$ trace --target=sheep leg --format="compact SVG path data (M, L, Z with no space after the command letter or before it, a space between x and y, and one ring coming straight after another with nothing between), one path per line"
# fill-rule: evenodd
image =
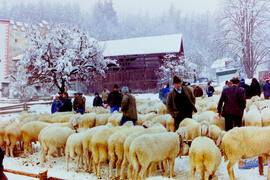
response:
M115 157L114 152L109 151L110 160L109 163L109 177L112 178L113 176L113 171L112 173L113 169L113 166L115 162Z
M15 144L11 142L10 149L10 153L11 157L14 157L13 151L16 144L15 142Z
M119 177L120 174L119 173L123 159L123 158L121 155L119 158L119 155L117 160L116 167L116 177Z
M169 162L169 167L170 173L170 177L171 179L174 175L174 159L170 159L168 160Z
M66 170L69 171L69 154L70 153L66 152Z
M51 157L53 156L55 149L54 148L50 148L48 152L48 159L49 165L51 168L53 164L52 163L52 158Z
M6 144L5 148L6 152L6 156L9 156L9 146Z
M83 150L83 154L84 164L84 169L86 172L89 166L89 161L88 150Z
M124 176L124 171L128 163L127 160L126 156L124 154L124 159L121 166L120 177L120 179L125 179Z
M134 171L133 168L132 164L130 163L128 166L128 179L132 179L132 172Z
M233 165L236 163L229 161L228 166L227 164L227 169L229 176L230 180L235 180L234 172L233 169Z
M24 144L24 153L25 157L29 156L27 155L27 151L29 144L30 143L25 141Z
M191 179L194 180L195 178L196 168L194 167L190 167L191 171Z
M142 165L142 166L139 173L139 179L142 180L143 179L148 166L148 164L146 164ZM138 171L137 170L137 172L138 172ZM135 179L136 179L136 178L135 177Z
M77 164L77 172L79 170L80 158L80 156L78 154L76 158Z
M91 166L93 165L94 166L93 162L94 164L93 157L94 156L90 156L89 161L89 172L91 172L92 168Z
M102 162L101 160L98 164L98 170L97 175L100 179L101 177L101 172Z
M167 160L165 160L163 161L165 172L164 171L166 177L168 174L168 165Z
M148 178L149 177L151 177L153 173L157 166L157 163L152 162L149 168Z
M204 180L209 180L209 175L211 174L207 171L205 171L204 174Z

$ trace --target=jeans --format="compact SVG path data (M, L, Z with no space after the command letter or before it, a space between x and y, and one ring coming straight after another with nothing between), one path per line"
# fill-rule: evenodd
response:
M78 113L84 114L85 110L86 109L78 109L77 112Z
M126 117L123 116L121 119L120 123L120 127L121 126L128 121L132 121L134 126L136 125L136 120L132 119L130 119Z
M115 107L111 107L110 109L110 113L114 113L112 112L117 111L119 112L119 107L113 106Z

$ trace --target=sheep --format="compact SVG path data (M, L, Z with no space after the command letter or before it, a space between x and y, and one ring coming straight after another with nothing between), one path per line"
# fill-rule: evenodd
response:
M124 159L121 166L120 177L120 179L125 179L124 176L124 171L126 167L128 164L129 162L128 171L128 175L129 179L131 177L132 169L133 169L129 156L130 149L130 145L135 138L141 135L146 134L156 133L165 132L167 131L165 127L163 125L159 124L158 124L153 125L153 126L143 130L141 130L128 136L127 137L124 143Z
M81 115L78 117L79 121L78 119L79 123L79 128L89 128L94 127L96 118L96 113L92 112L93 113L89 113Z
M201 178L207 180L208 180L210 175L213 177L221 161L221 153L217 146L215 144L210 138L206 137L196 137L192 142L191 146L189 150L189 163L191 174L191 179L194 180L195 176L195 173L198 172L201 174Z
M101 177L100 168L101 170L102 163L106 161L108 158L108 138L114 133L125 127L118 127L120 126L116 127L107 128L101 131L97 132L93 138L92 139L91 145L92 157L93 155L94 168L95 172L98 177ZM99 168L96 168L97 167Z
M244 112L243 121L246 127L247 126L260 126L261 128L262 124L262 119L261 114L257 107L258 106L252 105L254 106L250 106L250 108L248 112Z
M149 134L145 134L138 137L134 139L130 146L130 158L134 171L135 178L136 180L139 173L139 179L143 178L148 167L151 163L155 163L161 161L168 160L170 173L169 178L173 177L174 163L176 157L180 155L182 150L182 146L181 137L177 133L169 132L163 132L165 133ZM151 172L154 169L150 169ZM140 168L140 172L138 172Z
M77 157L77 170L79 170L79 165L80 161L82 166L83 162L83 139L85 132L84 130L84 132L72 134L67 138L65 150L66 162L66 168L68 172L69 170L69 159L70 157L74 158Z
M217 125L219 127L223 130L225 130L225 119L223 117L219 117L218 114L212 111L205 111L203 112L202 112L193 116L193 119L199 122L206 121L210 123L211 124Z
M218 126L214 125L210 125L209 127L209 131L207 136L213 140L219 148L219 146L223 137L226 132L225 131L220 129Z
M5 145L5 139L4 141L5 135L5 131L6 127L15 122L16 120L16 118L12 118L9 120L5 121L1 121L0 126L0 147Z
M143 127L139 126L129 128L120 130L120 131L115 133L109 137L108 142L109 160L110 160L109 165L109 177L112 178L112 168L115 163L116 158L117 159L116 168L116 177L120 176L119 175L118 173L122 163L124 155L124 143L128 135L134 133L132 132L137 132L144 129Z
M68 138L71 134L75 133L75 131L67 127L50 126L46 128L42 129L38 137L41 147L41 158L42 162L45 162L46 160L46 154L48 154L48 160L50 164L50 166L52 166L51 162L49 159L53 154L56 149L58 150L58 155L60 155L59 152L60 148L65 149L66 142Z
M136 123L136 124L141 125L146 121L148 121L152 119L158 115L154 113L149 113L147 114L138 114L138 119Z
M91 171L91 160L92 156L91 145L92 138L97 132L106 128L108 128L108 126L97 126L87 130L84 134L83 141L83 156L84 166L85 164L84 169L86 170L88 169L90 173Z
M159 123L163 125L163 126L167 128L167 130L173 132L174 130L174 120L170 114L165 114L167 115L158 115L152 118L151 120L155 125L155 123Z
M11 157L14 157L13 151L15 146L16 146L17 141L19 141L21 146L21 138L22 140L21 133L21 128L23 124L23 123L14 122L6 127L5 132L4 140L6 144L6 156L9 156L9 153Z
M221 148L224 153L224 158L225 162L229 161L227 168L228 173L231 180L235 180L234 172L233 169L233 165L241 158L250 158L258 156L263 156L268 158L268 163L270 163L270 158L269 160L270 152L270 146L268 142L269 141L265 141L270 138L270 127L258 127L251 126L247 127L236 127L225 133L225 134L222 139L221 146ZM268 173L267 179L269 179L270 178L270 174ZM270 165L268 168L268 172L270 172Z
M108 120L108 118L112 115L110 114L96 114L96 119L95 126L98 126L107 124Z
M122 118L122 113L116 113L116 112L112 114L111 115L108 119L109 124L110 123L114 126L119 126L121 118Z
M29 149L29 144L32 142L36 142L38 140L38 136L41 130L51 124L45 122L39 121L31 121L33 122L29 122L23 125L21 129L22 139L22 140L24 144L24 155L27 156L27 150L29 150L32 155L32 152L33 154L31 146Z
M185 127L187 132L187 139L185 140L192 140L199 136L203 135L207 135L207 134L209 130L209 123L205 121L204 121L200 123L199 123L194 120L186 118L184 122L182 123L181 121L180 126L180 128Z
M270 126L270 108L266 108L261 111L261 115L263 126Z

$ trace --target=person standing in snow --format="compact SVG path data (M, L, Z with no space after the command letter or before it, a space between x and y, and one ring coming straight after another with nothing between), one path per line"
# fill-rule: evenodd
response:
M84 114L85 110L85 97L83 97L82 92L78 92L74 94L73 109L76 113L79 113Z
M207 92L208 97L212 97L214 92L215 92L215 90L213 86L212 87L211 82L208 82L206 89L206 94Z
M51 108L51 113L54 114L54 113L59 111L59 103L60 105L59 101L59 97L57 95L53 101Z
M119 89L118 85L116 84L115 84L112 92L109 93L108 98L107 100L109 105L110 105L110 113L114 113L112 112L117 111L119 112L119 109L121 105L122 100L122 96L119 91L118 89Z
M96 92L95 95L95 97L93 101L93 106L95 107L99 106L103 107L102 98L100 97L98 92Z
M185 86L182 86L183 81L179 78L177 76L173 76L173 81L174 89L169 92L167 100L167 109L168 111L174 119L175 132L178 128L180 122L185 118L192 118L192 111L197 112L197 110L195 107L195 98L193 94L189 88Z
M203 96L203 91L201 87L200 86L196 86L194 89L193 93L195 97L199 97Z
M240 82L238 78L234 78L230 81L232 82L232 86L224 89L219 100L217 110L219 117L223 116L225 119L225 130L228 131L234 127L234 126L241 127L242 123L242 120L243 112L246 106L246 96L245 91L243 88L239 87Z
M69 97L67 92L65 91L64 91L60 93L59 102L59 112L63 112L72 111L72 103L70 98Z
M270 77L266 77L266 81L265 79L266 83L263 85L264 97L266 99L270 99Z
M259 96L260 98L261 92L261 88L259 83L256 78L253 78L248 91L250 92L248 93L250 97L250 98L254 96Z
M162 100L165 105L167 100L168 94L170 92L170 88L168 83L164 88L163 91L163 99Z
M245 82L245 80L246 79L242 78L240 83L239 86L240 87L244 88L246 97L248 100L250 98L249 91L249 84L248 86Z
M129 92L129 88L127 86L123 86L121 90L123 97L121 105L121 110L123 113L123 115L120 122L120 126L122 126L125 122L130 121L132 121L135 127L137 119L137 115L136 102L134 95L133 97Z
M102 92L102 98L103 104L105 105L105 109L106 108L109 106L107 101L108 97L108 96L110 92L105 85L104 88Z

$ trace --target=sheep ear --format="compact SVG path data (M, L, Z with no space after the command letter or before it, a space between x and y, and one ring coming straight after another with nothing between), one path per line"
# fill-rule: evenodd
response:
M199 129L199 136L201 136L202 132L202 128L200 124Z
M216 144L218 147L221 143L222 135L220 134L216 142Z
M212 127L208 126L208 136L210 139L211 135L211 128Z

